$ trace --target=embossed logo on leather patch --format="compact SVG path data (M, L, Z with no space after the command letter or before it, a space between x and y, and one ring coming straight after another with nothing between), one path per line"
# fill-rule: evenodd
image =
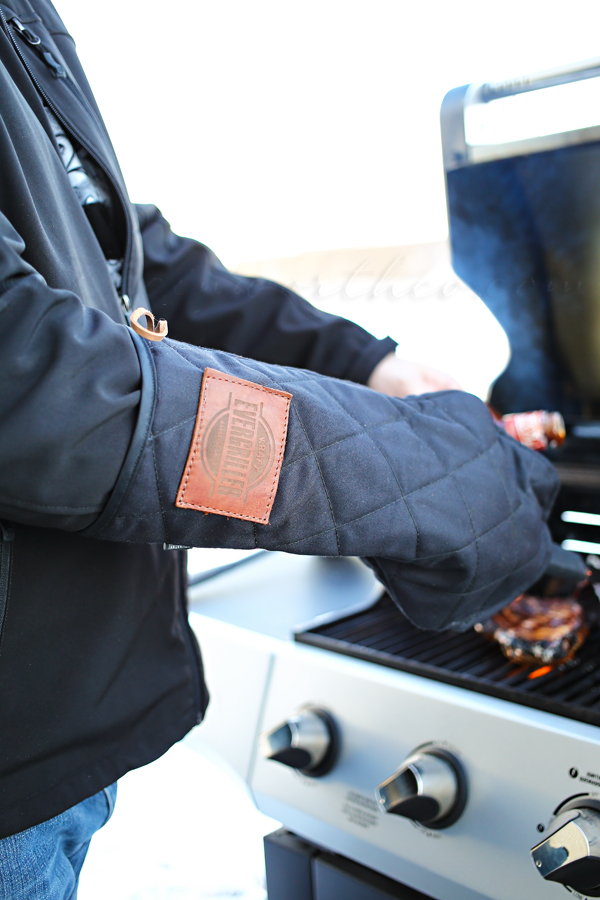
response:
M272 389L207 368L204 373L196 422L190 450L176 499L176 506L239 518L267 525L278 485L286 438L291 394Z

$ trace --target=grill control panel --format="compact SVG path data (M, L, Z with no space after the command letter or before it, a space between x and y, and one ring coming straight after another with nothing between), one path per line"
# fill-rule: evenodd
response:
M258 751L254 756L249 782L258 807L300 837L354 860L438 900L557 900L566 890L561 884L539 875L541 867L532 864L530 850L559 829L560 822L546 824L559 796L574 798L574 791L592 793L584 780L599 769L600 729L589 725L421 677L306 646L279 643L276 650L257 732L268 735L305 710L327 710L335 719L341 738L336 764L318 779L298 766L277 764ZM575 900L596 895L582 887L594 879L594 851L583 858L584 880L580 880L579 863L573 858L566 882ZM585 828L591 830L587 811L553 842L575 839L574 827L580 830L579 846L583 846ZM468 783L466 802L460 799L460 772ZM547 852L544 871L550 873Z

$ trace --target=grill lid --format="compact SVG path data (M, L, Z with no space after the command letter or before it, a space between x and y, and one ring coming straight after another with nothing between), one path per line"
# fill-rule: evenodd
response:
M441 119L452 257L455 272L481 297L506 331L512 350L512 360L493 388L492 403L501 413L540 408L557 409L567 415L598 415L600 408L600 268L597 250L600 237L600 110L595 127L543 135L528 142L515 141L483 148L468 144L464 119L474 107L510 102L512 94L537 91L583 79L600 90L600 59L539 77L520 79L501 85L471 85L449 91L442 105Z

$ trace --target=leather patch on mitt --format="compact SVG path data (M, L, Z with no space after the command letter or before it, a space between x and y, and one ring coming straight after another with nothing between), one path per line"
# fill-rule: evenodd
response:
M287 433L291 393L272 389L207 368L203 376L198 411L190 450L176 499L176 506L267 524L277 490Z

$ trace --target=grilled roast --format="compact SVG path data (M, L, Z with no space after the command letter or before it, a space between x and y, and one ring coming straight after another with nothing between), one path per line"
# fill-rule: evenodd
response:
M516 662L555 665L572 658L587 636L589 630L582 604L572 597L541 597L524 594L486 621L475 626L476 630L497 642L506 657Z

